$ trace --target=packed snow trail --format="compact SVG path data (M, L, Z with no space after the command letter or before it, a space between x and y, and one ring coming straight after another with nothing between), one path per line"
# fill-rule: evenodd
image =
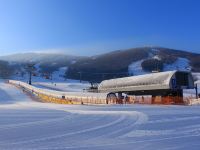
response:
M11 150L60 150L64 149L83 150L123 150L127 149L150 150L158 150L162 149L166 150L171 149L175 150L190 149L195 150L199 149L200 131L200 111L198 106L161 106L139 105L113 105L97 106L75 105L65 105L42 103L32 101L30 97L14 86L1 82L0 86L0 149Z
M8 104L15 103L21 101L30 101L30 97L27 97L25 93L24 93L20 90L13 86L9 84L3 82L5 81L1 80L0 81L0 104Z

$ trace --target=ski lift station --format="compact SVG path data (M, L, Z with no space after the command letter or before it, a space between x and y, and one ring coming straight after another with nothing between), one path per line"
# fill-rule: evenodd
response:
M162 72L154 73L143 75L127 77L107 80L102 81L99 86L98 89L99 92L108 93L107 99L109 104L109 101L114 101L117 99L119 100L123 96L122 92L130 96L129 99L132 95L133 96L135 101L139 100L138 101L138 103L164 104L179 104L183 103L183 90L186 89L194 89L194 83L193 78L190 72L182 71L169 71L165 72ZM138 99L136 98L141 97Z
M35 87L26 83L20 81L10 80L9 81L10 84L13 84L37 96L44 102L48 102L64 104L121 104L125 103L130 104L138 103L143 104L184 104L183 89L194 89L194 83L193 78L190 72L182 71L169 71L165 72L160 72L143 75L127 77L107 80L101 82L96 90L92 92L66 92L50 90L43 89Z

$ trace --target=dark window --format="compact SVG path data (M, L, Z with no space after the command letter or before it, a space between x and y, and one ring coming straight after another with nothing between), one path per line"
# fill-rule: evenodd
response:
M188 86L189 83L188 78L188 73L181 72L177 72L176 75L176 84L178 87L183 86Z

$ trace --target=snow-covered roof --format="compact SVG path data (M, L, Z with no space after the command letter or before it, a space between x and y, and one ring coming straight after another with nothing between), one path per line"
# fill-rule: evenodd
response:
M101 92L110 92L129 91L134 91L147 90L166 89L171 89L172 87L172 81L173 77L174 79L176 78L175 76L176 72L182 72L180 71L168 71L166 72L152 73L150 74L134 76L121 78L106 80L102 81L99 86L98 90ZM192 79L188 82L190 82L192 86L193 83L191 82L193 81ZM188 76L192 78L192 76L190 75ZM188 74L190 73L186 72L184 73L188 73Z

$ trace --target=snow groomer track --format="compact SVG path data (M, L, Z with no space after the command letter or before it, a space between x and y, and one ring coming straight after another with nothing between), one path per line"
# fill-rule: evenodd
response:
M166 106L144 105L106 105L102 106L72 105L63 105L59 104L43 103L32 101L30 97L14 86L0 82L0 149L5 150L62 150L66 149L73 150L128 150L132 149L141 150L158 150L162 149L166 150L170 149L177 150L199 150L200 128L200 107L196 106Z

